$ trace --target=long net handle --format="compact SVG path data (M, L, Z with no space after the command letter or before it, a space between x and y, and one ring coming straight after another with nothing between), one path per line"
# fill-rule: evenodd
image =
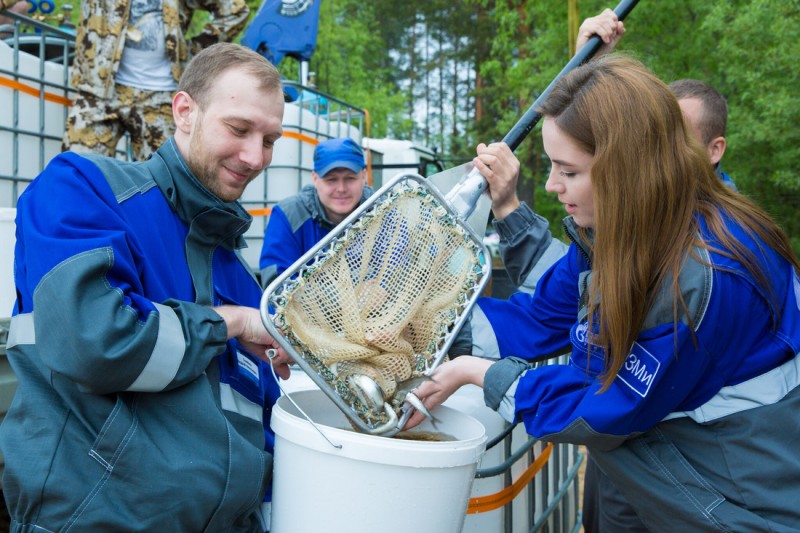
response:
M542 116L538 109L544 102L556 84L563 76L594 56L603 43L599 36L595 35L589 39L586 45L578 51L533 103L502 140L514 151L540 120ZM482 195L488 187L488 183L475 167L468 174L447 193L446 200L465 222L472 215ZM622 0L614 10L620 21L624 19L632 10L639 0Z
M558 81L566 74L582 64L595 55L603 44L601 38L597 35L593 35L584 47L579 50L538 97L525 113L505 136L502 141L514 151L540 120L542 115L538 112L538 108L543 104ZM620 21L624 20L640 0L622 0L614 10Z

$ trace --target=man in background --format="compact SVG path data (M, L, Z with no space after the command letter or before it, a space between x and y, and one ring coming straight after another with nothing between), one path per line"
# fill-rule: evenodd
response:
M72 68L71 84L78 92L69 111L62 150L114 155L119 140L127 132L130 136L133 158L140 161L145 159L168 139L173 130L171 102L172 97L187 61L203 48L215 43L233 40L246 24L249 13L245 0L124 0L118 3L107 0L83 0L77 31L75 58ZM211 17L197 36L187 39L185 34L197 8L210 12Z
M262 287L266 286L323 238L372 194L372 190L367 184L366 165L362 148L352 138L334 138L319 143L315 149L312 176L313 184L305 186L298 194L282 200L273 208L266 230L259 264Z
M727 124L728 110L725 98L716 90L704 82L694 79L680 79L669 84L670 88L677 98L683 114L695 137L705 148L718 176L728 186L736 190L735 184L727 174L721 170L720 163L727 145L725 136Z

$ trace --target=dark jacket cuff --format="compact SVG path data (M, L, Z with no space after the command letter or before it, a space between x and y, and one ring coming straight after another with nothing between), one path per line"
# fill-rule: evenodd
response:
M509 357L500 360L492 365L485 374L484 381L484 399L487 406L494 410L498 409L506 393L511 386L519 377L523 373L532 367L528 361L514 357Z

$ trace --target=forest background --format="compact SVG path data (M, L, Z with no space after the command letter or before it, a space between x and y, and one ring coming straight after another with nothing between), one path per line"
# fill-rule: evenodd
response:
M407 139L438 150L448 168L471 158L478 143L500 140L571 57L576 30L581 21L616 3L594 0L321 0L317 49L309 64L320 90L368 110L372 121L368 136ZM641 0L625 22L627 32L618 48L637 57L665 82L687 77L701 79L721 91L729 104L728 146L722 165L744 194L754 199L778 220L790 236L795 250L800 254L800 178L795 171L800 162L800 66L800 0ZM549 168L541 143L540 128L536 128L515 152L522 162L519 195L550 221L555 234L563 236L560 221L565 214L560 204L543 189ZM298 80L299 66L289 57L278 66L287 79ZM192 24L196 29L204 22L205 12L198 11ZM262 2L248 0L253 18Z

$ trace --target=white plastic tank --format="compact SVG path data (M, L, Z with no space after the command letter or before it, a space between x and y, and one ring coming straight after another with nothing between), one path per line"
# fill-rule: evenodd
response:
M437 423L435 427L426 422L414 429L414 434L422 432L450 436L449 440L436 441L410 440L367 435L353 431L345 416L321 390L306 390L292 393L291 397L316 424L331 442L323 438L286 396L281 397L274 408L271 423L276 434L271 533L338 531L353 533L461 533L476 467L484 449L486 438L483 425L472 417L448 407L437 408Z
M0 208L0 318L11 316L16 296L13 271L14 259L15 233L15 221L16 209L10 208Z
M16 151L19 155L16 160L18 176L33 179L39 172L42 164L47 162L61 151L61 139L63 135L68 101L64 90L44 85L45 99L41 100L38 93L41 87L40 83L27 79L14 80L4 75L0 88L0 125L9 128L17 128L24 131L37 132L37 135L14 134L9 131L0 131L0 153L5 154L0 159L0 174L9 175L13 174L14 158L10 156ZM38 57L19 51L17 72L22 75L60 85L64 83L64 67L58 63L47 61L41 62ZM14 63L14 51L6 42L0 41L0 65L12 70ZM6 197L7 191L3 189L0 193L0 204L4 207L11 205ZM55 138L39 138L38 132ZM20 112L14 114L15 102ZM18 123L12 124L16 116ZM5 187L11 183L2 183ZM43 74L40 79L40 68Z

